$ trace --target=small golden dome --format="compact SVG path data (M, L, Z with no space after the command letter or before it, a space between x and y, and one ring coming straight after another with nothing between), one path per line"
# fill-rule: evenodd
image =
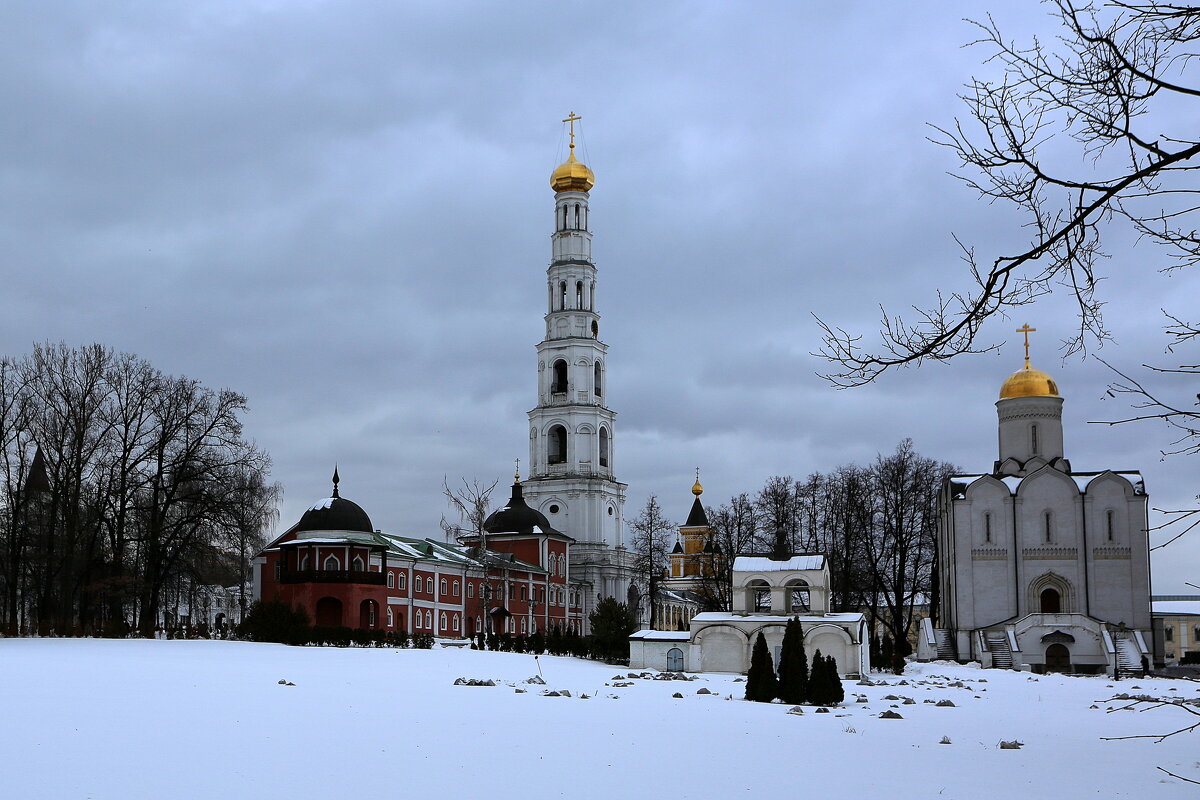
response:
M1003 384L1000 391L999 399L1006 399L1026 397L1060 397L1056 382L1047 374L1031 367L1027 360L1025 367L1011 375Z
M554 170L551 176L550 185L555 192L572 191L588 192L594 186L594 173L585 165L575 159L573 144L568 159Z
M692 493L698 498L703 492L703 488L699 480L699 468L697 468L696 473L696 480L692 488Z

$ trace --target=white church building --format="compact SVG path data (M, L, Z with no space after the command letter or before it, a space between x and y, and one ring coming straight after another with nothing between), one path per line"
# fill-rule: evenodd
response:
M1063 399L1053 378L1029 365L1028 329L1026 325L1026 364L1004 382L996 405L999 425L999 455L990 473L950 476L940 496L938 545L940 602L937 626L924 620L918 656L980 661L985 666L1038 671L1112 672L1114 668L1140 669L1143 657L1152 662L1147 496L1142 476L1134 470L1075 471L1065 456L1062 417Z
M766 556L736 556L732 572L732 612L702 612L691 618L688 631L639 631L630 636L630 667L637 669L745 673L749 667L752 649L759 633L763 635L774 661L777 665L787 621L798 616L804 633L805 651L810 663L816 652L833 657L841 677L858 677L870 671L866 618L859 612L832 612L828 610L829 567L824 554L803 554L779 561Z

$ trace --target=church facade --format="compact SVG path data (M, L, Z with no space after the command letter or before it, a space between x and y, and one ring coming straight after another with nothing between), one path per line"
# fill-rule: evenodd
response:
M941 600L937 628L925 620L920 650L923 656L979 661L985 666L1051 671L1097 672L1141 668L1142 659L1152 660L1147 492L1140 473L1132 470L1076 471L1065 457L1061 397L1055 380L1029 365L1027 338L1025 366L1004 381L998 402L999 454L990 472L948 477L940 495L938 549Z
M529 475L523 486L525 500L555 528L571 538L572 580L582 583L584 621L600 599L611 596L625 603L634 582L633 558L624 541L624 508L627 485L616 480L616 413L609 408L608 347L600 338L597 296L597 269L593 261L589 200L595 174L575 157L574 124L579 118L572 114L565 121L572 125L569 158L553 171L550 183L554 193L554 228L551 238L551 260L547 269L545 335L537 347L537 405L528 412L529 438Z

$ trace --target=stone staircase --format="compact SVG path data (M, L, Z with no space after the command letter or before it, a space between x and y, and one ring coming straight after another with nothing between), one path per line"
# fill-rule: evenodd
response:
M1126 635L1120 638L1114 638L1116 653L1117 665L1122 672L1141 672L1141 654L1137 644L1131 636Z
M940 660L957 660L957 653L954 641L950 631L946 629L936 629L935 633L937 657Z
M992 668L1013 669L1013 657L1007 634L1003 631L995 632L990 631L985 634L988 648L992 655L991 662Z

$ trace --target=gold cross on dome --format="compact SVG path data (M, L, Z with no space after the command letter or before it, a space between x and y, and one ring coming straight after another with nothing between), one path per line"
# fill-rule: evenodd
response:
M1038 331L1036 329L1032 328L1026 323L1020 328L1015 331L1024 334L1025 362L1025 367L1027 370L1030 366L1029 349L1029 333Z
M515 462L515 471L514 478L516 482L520 482L520 474L519 469L520 463L520 459L516 457Z
M562 122L569 122L570 148L572 151L575 147L574 138L575 138L574 127L574 123L582 119L582 117L576 115L572 110L569 114L568 118L563 119Z

